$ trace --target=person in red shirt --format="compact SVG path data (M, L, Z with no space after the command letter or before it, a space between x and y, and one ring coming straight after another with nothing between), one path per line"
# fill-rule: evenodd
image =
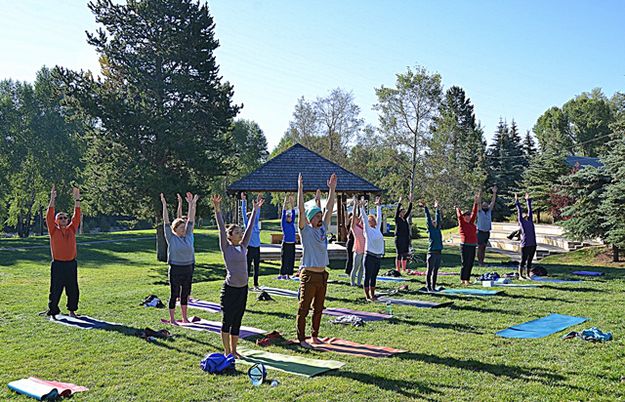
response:
M80 192L78 188L73 188L73 197L75 201L74 213L72 219L64 212L55 213L56 188L53 184L46 216L46 223L50 237L50 243L52 260L51 267L51 280L47 315L53 317L61 313L58 305L64 288L67 296L67 306L70 316L75 317L79 299L79 291L77 277L77 266L76 233L81 221L80 200Z
M475 258L477 243L477 228L475 224L478 210L478 206L480 195L476 193L471 213L463 212L457 207L455 207L459 226L459 232L461 239L461 255L462 267L460 277L463 285L469 285L469 282Z

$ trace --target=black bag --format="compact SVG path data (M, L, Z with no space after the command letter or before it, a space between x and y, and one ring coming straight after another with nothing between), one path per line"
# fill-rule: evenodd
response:
M547 276L548 274L547 270L542 266L538 265L536 265L531 269L531 273L532 275L541 276Z
M261 291L257 297L257 300L260 301L273 301L273 300L269 294L265 291Z

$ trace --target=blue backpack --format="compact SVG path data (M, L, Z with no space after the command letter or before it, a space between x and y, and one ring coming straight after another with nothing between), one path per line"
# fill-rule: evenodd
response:
M207 355L200 363L201 369L210 373L220 373L226 370L230 370L234 369L235 365L235 360L234 355L230 354L226 356L220 353L214 353Z

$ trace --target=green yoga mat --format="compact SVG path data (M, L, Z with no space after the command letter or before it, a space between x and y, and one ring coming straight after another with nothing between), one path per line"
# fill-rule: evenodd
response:
M241 347L237 350L242 357L240 361L243 363L252 364L261 363L270 368L285 372L308 377L312 377L328 371L338 369L346 363L330 360L321 360L289 355L268 352Z

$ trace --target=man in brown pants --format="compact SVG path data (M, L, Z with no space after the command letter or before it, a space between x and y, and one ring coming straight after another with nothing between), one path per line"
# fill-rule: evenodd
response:
M328 274L325 269L329 262L327 247L327 229L330 223L335 201L335 192L337 181L336 175L332 174L327 182L329 190L325 213L317 205L306 210L304 204L303 178L300 172L298 183L298 223L303 252L300 277L300 298L297 319L297 336L301 346L310 347L306 340L306 319L312 303L313 308L312 329L312 343L320 343L318 335L326 293Z

